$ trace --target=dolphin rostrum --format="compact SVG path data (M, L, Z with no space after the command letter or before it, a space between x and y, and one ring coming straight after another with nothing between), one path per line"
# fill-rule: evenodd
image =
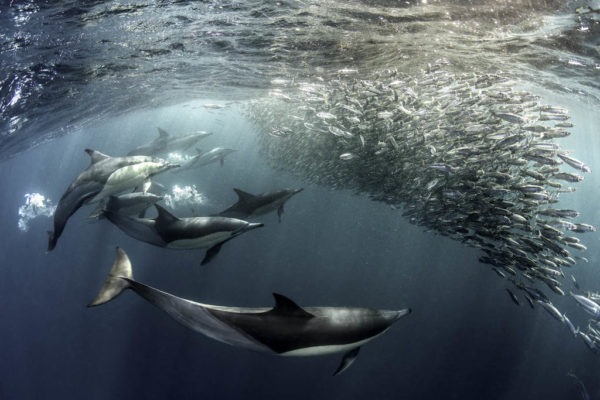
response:
M275 303L274 308L253 308L231 307L204 304L177 297L134 280L131 263L125 251L117 247L117 256L112 268L97 297L90 303L89 307L104 304L116 297L126 289L130 289L166 313L182 325L216 340L234 346L284 356L309 356L345 352L341 363L334 375L341 373L353 363L361 346L384 332L398 319L410 313L410 309L394 310L379 310L364 308L336 307L301 307L285 296L274 293Z
M238 196L238 200L235 204L218 214L221 216L237 218L250 218L265 214L274 210L277 210L279 221L281 221L281 217L284 211L284 205L286 201L294 195L302 191L304 189L285 189L254 195L235 188L234 190Z
M69 218L84 204L99 201L109 196L141 185L151 177L159 173L178 166L167 162L161 159L144 156L110 157L98 151L86 149L86 153L90 156L91 163L70 185L59 201L54 214L54 231L49 232L48 252L53 250Z
M135 155L158 156L180 151L184 152L189 149L194 147L199 141L213 134L202 131L193 134L182 136L171 136L168 132L158 127L159 136L148 144L132 150L127 154L130 156Z
M201 264L206 264L216 256L223 244L247 231L264 226L262 223L250 223L240 219L221 217L202 217L178 218L159 205L154 203L159 215L153 219L129 217L108 211L104 213L105 217L125 233L134 238L159 247L182 249L209 248Z

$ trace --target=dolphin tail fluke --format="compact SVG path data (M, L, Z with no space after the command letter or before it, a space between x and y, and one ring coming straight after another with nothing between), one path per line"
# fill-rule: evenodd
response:
M345 353L342 359L340 364L337 369L334 373L333 376L339 375L340 374L347 369L353 364L357 357L360 350L360 347L355 347L357 348L352 349Z
M89 307L100 305L110 301L119 295L124 290L130 287L129 279L133 279L133 276L131 263L125 251L118 246L116 249L116 258L111 270L98 295L88 306Z

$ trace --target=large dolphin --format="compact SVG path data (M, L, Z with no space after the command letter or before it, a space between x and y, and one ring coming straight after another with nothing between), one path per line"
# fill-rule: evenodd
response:
M128 217L108 211L104 213L108 219L126 234L134 238L159 247L182 249L208 248L201 265L206 264L218 254L222 245L228 241L243 233L256 228L262 227L263 223L250 223L240 219L221 217L204 217L178 218L156 203L155 206L159 215L153 219Z
M160 128L157 128L160 135L148 144L132 150L127 154L130 156L135 155L158 156L180 151L184 152L192 148L201 140L213 134L202 131L193 134L182 136L172 136L167 132Z
M265 214L272 211L277 210L279 221L281 221L281 217L284 211L284 205L286 201L294 195L302 191L304 189L285 189L254 195L235 188L234 190L238 196L238 200L235 204L218 214L221 216L236 218L250 218Z
M398 319L410 313L410 309L392 311L363 308L337 307L301 307L285 296L274 293L275 303L274 308L253 308L231 307L204 304L180 298L133 280L132 264L124 250L117 248L117 256L111 270L98 295L88 306L97 306L110 301L126 289L130 289L166 313L181 324L195 331L214 339L230 345L282 356L309 356L345 352L342 362L334 374L339 374L351 365L355 359L361 346L383 333Z
M111 157L96 150L86 149L86 153L90 156L91 163L70 185L59 201L54 214L54 231L49 232L48 252L53 250L70 216L74 213L84 204L99 201L109 196L141 185L154 175L178 166L160 159L145 156Z

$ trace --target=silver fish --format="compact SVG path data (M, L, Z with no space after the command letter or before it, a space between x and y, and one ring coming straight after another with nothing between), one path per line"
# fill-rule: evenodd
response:
M593 301L587 297L581 295L577 295L571 292L570 294L580 306L594 318L596 319L600 318L600 305Z

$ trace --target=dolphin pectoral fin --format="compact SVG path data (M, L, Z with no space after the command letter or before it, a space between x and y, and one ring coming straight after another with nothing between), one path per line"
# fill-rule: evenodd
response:
M206 251L205 256L201 262L200 264L201 266L205 265L209 262L219 253L221 245L221 243L211 247Z
M102 199L98 204L96 208L90 213L86 219L88 222L92 222L104 218L104 212L106 208L108 201L107 199ZM109 199L113 197L115 196L110 196Z
M232 239L230 238L228 239L223 241L215 245L214 245L207 250L204 258L201 263L201 265L204 265L211 261L220 251L222 245L228 241Z
M131 263L125 251L119 247L116 248L116 258L109 274L96 298L87 307L92 307L106 303L118 296L124 290L130 287L130 284L127 279L133 279L133 275Z
M48 245L47 250L48 252L52 251L55 247L57 242L57 238L54 231L49 231L51 230L47 231L48 237Z
M336 376L340 374L351 366L354 362L359 353L360 349L360 346L350 350L344 354L340 363L340 364L332 376Z
M147 193L151 187L152 183L151 179L149 177L144 183L142 188L142 192L145 193Z
M284 206L283 204L278 208L277 213L278 217L278 221L281 222L281 218L284 212Z

